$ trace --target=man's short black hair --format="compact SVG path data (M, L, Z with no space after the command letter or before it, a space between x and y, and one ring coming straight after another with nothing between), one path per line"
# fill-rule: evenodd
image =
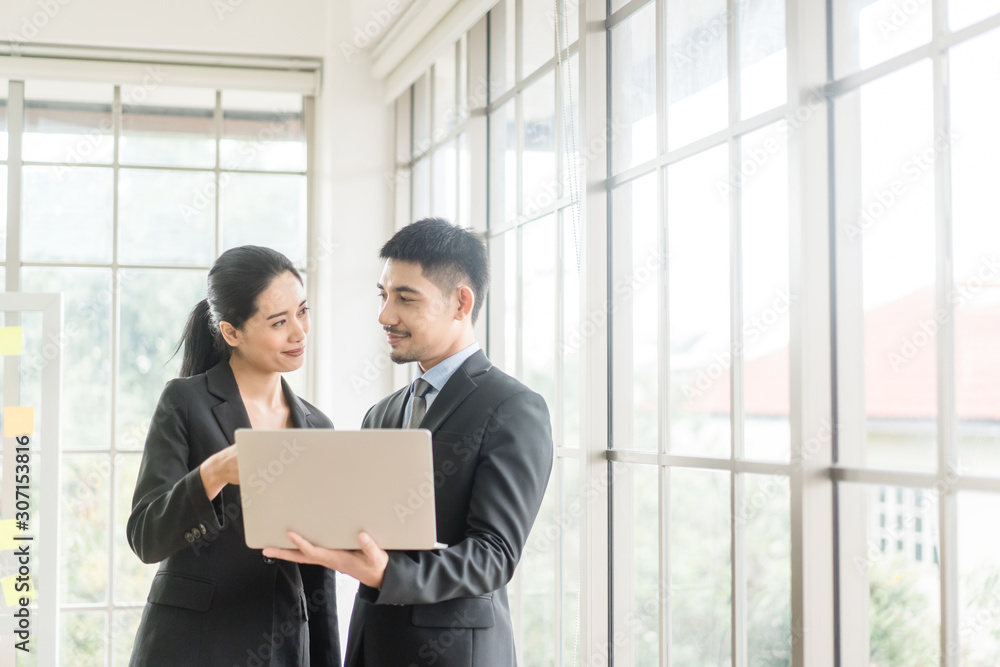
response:
M476 297L471 315L473 324L477 320L478 314L487 294L489 282L489 264L485 243L479 235L467 229L456 226L441 218L424 218L400 229L381 249L379 255L384 260L399 260L419 264L424 274L447 294L466 281Z

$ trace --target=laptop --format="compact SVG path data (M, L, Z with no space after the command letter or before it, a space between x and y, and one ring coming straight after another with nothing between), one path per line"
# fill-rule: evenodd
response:
M382 549L425 550L445 547L436 541L435 503L431 432L424 429L371 429L352 431L325 429L298 429L266 430L239 429L235 431L246 543L249 548L279 547L296 548L285 533L291 529L316 545L329 548L358 549L357 533L367 531Z

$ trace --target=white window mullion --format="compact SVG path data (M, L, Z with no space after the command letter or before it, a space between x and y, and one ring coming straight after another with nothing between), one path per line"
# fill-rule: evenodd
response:
M941 666L956 667L960 664L958 594L957 491L950 482L952 471L957 471L957 458L955 404L954 303L950 297L953 289L952 259L951 176L951 150L937 151L934 162L936 253L936 312L945 311L944 321L940 323L936 338L938 366L937 379L938 439L938 471L940 495L938 504L940 600L941 625L940 630ZM950 137L949 51L934 48L933 53L934 128L936 137ZM945 0L932 0L933 39L937 43L948 34L948 6Z
M824 473L831 463L832 443L819 435L832 424L831 369L830 209L829 130L825 104L819 106L789 138L789 276L791 300L790 319L790 425L793 469L790 482L791 520L792 613L791 643L792 663L795 667L831 667L834 663L834 564L832 484ZM788 47L788 96L790 113L808 106L811 93L827 82L827 3L821 0L790 0L786 6L786 43ZM818 443L818 448L805 449L811 443Z

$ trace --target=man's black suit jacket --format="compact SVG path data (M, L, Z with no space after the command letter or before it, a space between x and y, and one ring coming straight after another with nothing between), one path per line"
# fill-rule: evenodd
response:
M347 667L390 667L416 665L443 667L504 667L517 665L506 586L513 574L544 495L552 466L553 450L549 412L543 398L493 366L481 350L466 360L440 391L419 427L432 430L437 540L450 546L440 551L391 551L381 590L361 585L356 599L347 644ZM364 428L401 428L408 386L374 405L364 419Z
M336 606L335 573L322 567L265 559L259 550L250 550L245 543L239 486L227 485L213 502L208 500L198 468L205 459L234 442L234 430L251 426L229 363L224 361L203 374L171 380L162 392L147 438L127 526L128 544L144 563L161 563L154 578L134 644L131 665L146 667L202 666L219 667L224 665L340 667L341 662ZM282 379L294 428L332 428L330 420L317 409L296 396ZM284 621L273 625L275 616Z

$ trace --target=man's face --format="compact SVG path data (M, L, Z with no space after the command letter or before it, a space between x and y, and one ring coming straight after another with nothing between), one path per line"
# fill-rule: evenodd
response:
M457 288L445 295L439 286L424 275L421 266L416 263L390 259L386 261L378 286L381 303L378 321L386 332L390 350L390 358L397 363L417 361L426 369L449 356L449 352L464 333Z

